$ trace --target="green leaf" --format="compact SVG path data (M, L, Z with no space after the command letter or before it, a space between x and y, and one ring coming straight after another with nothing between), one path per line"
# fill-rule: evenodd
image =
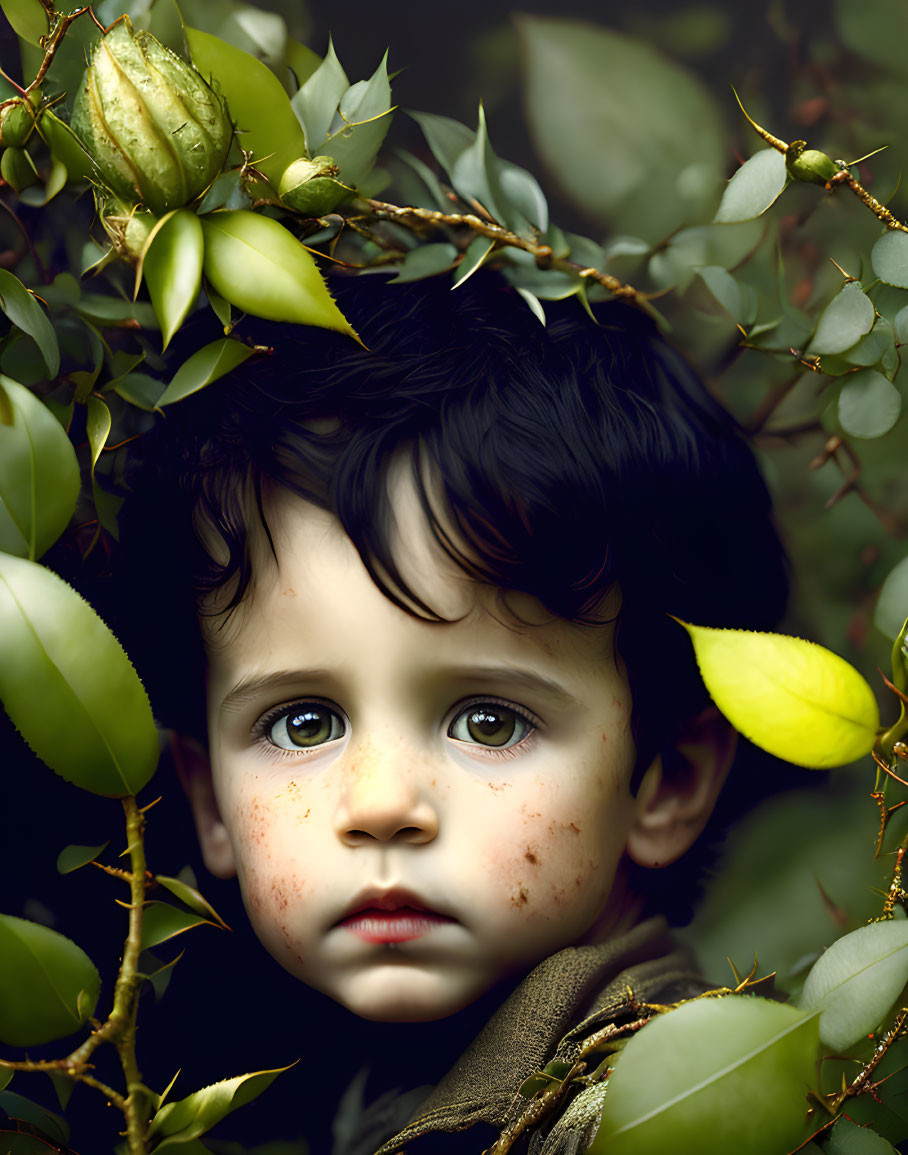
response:
M854 346L873 327L875 316L873 304L863 291L859 282L846 283L821 314L816 330L807 350L812 355L842 353Z
M731 223L754 219L769 209L784 189L788 181L788 175L783 154L772 147L759 151L747 160L734 174L727 184L714 219L715 223Z
M807 977L798 1004L805 1012L820 1012L820 1037L823 1043L835 1051L846 1051L879 1026L908 982L908 920L892 920L863 926L839 939L829 947L814 965Z
M541 303L534 293L527 289L517 287L516 290L526 303L533 313L544 327L546 323L546 318L544 309Z
M178 961L182 958L185 951L176 956L173 960L162 964L160 960L148 950L140 954L139 967L154 991L156 1000L160 1000L166 992L173 974L173 969Z
M311 74L291 101L292 109L303 131L306 147L296 154L313 156L324 151L321 147L328 135L341 98L350 85L335 52L333 42L329 39L328 51L320 66ZM297 157L290 157L288 163Z
M76 1031L94 1012L100 992L100 976L88 956L68 938L44 926L7 915L0 915L0 1041L12 1046L31 1047L66 1037Z
M35 1130L39 1139L45 1139L66 1148L69 1137L69 1127L64 1118L23 1096L11 1091L2 1091L0 1095L0 1110L4 1111L11 1119L19 1120ZM11 1152L40 1152L45 1155L48 1147L21 1147L11 1144L8 1149ZM2 1149L5 1155L7 1151L7 1140L4 1138Z
M201 286L204 245L202 226L198 216L190 209L181 209L168 214L154 226L144 249L137 274L137 287L142 274L147 282L153 306L161 328L164 351L194 304Z
M316 70L322 62L322 58L310 48L292 37L288 37L287 48L287 64L296 76L297 88L303 85Z
M9 1084L12 1079L14 1072L9 1069L0 1067L0 1091L4 1090Z
M887 636L893 639L897 637L908 614L908 557L905 557L893 568L884 581L878 598L874 619L877 628Z
M494 248L494 242L482 236L477 236L470 244L464 253L462 259L455 272L453 288L457 287L468 279L475 271L481 267Z
M155 1155L159 1152L198 1138L228 1114L255 1099L268 1087L277 1075L288 1068L256 1072L225 1080L206 1087L177 1102L165 1104L152 1119L149 1136L160 1140L154 1147Z
M0 554L0 698L14 724L36 754L66 780L93 793L117 797L138 793L152 777L158 760L158 739L145 690L117 640L90 606L66 583L40 564Z
M40 41L49 31L46 12L39 0L0 0L0 7L16 35L33 45L40 46Z
M128 373L113 385L113 391L128 402L143 410L151 412L157 408L166 387L164 383L146 374L140 373Z
M869 0L857 5L851 0L835 0L835 20L838 33L844 44L867 59L875 69L889 68L899 75L904 76L906 64L903 48L908 38L908 12L901 0Z
M838 419L845 433L857 438L876 438L882 436L895 426L901 412L902 400L898 389L884 376L875 369L867 368L848 375L838 397Z
M450 118L433 114L420 113L409 114L416 120L423 132L432 154L449 176L452 172L458 159L474 142L476 133L463 124Z
M400 265L394 266L397 275L388 283L396 283L420 280L445 271L451 268L457 256L457 248L451 243L430 243L418 246L410 251Z
M732 996L692 1002L656 1017L627 1042L609 1079L600 1128L589 1151L593 1155L662 1155L668 1151L695 1152L699 1155L765 1155L791 1151L810 1135L805 1125L807 1087L812 1083L817 1055L817 1020L784 1005L755 997ZM759 1121L759 1126L742 1127L743 1114Z
M756 315L758 302L755 290L751 286L741 283L723 268L716 266L705 266L696 270L715 299L722 305L735 321L745 326L750 324Z
M2 1131L2 1148L3 1155L59 1155L60 1148L36 1136L22 1132L15 1133Z
M834 1125L823 1149L827 1155L897 1155L895 1148L874 1130L859 1126L842 1115Z
M895 336L892 324L884 317L878 316L870 332L845 354L849 363L856 366L873 366L881 363L884 371L889 358L895 347Z
M878 239L871 252L871 262L875 275L888 284L908 289L908 234L901 230L891 230Z
M55 1071L49 1071L48 1074L55 1091L61 1110L65 1111L67 1107L76 1083L71 1079Z
M196 28L186 27L185 31L193 62L203 76L216 78L236 126L242 147L253 152L255 166L262 171L275 186L285 168L306 151L303 135L283 86L267 66L253 56L215 36Z
M230 338L220 338L198 350L180 366L170 383L161 395L157 404L160 409L181 400L225 375L241 364L253 354L254 349Z
M87 403L86 422L86 430L89 441L92 479L94 475L94 470L101 453L106 445L112 424L110 412L104 401L95 396L90 396Z
M213 182L198 206L197 211L201 215L221 208L232 209L248 209L252 203L245 190L243 177L240 170L232 170L220 174Z
M505 201L516 208L521 216L525 218L539 231L544 232L549 228L549 214L547 200L536 178L526 170L509 162L501 161L499 173L500 185Z
M530 131L541 159L564 194L586 214L598 220L608 219L613 229L661 240L679 226L712 216L726 154L723 126L714 99L691 71L655 51L650 45L616 30L578 20L522 16L518 23L523 53L525 103Z
M217 925L207 918L185 911L166 903L155 901L151 901L146 904L143 914L141 950L148 950L177 935L201 925Z
M879 724L878 706L873 691L861 675L841 657L810 641L777 634L703 627L681 622L691 637L703 682L718 708L738 731L763 750L796 765L820 769L843 765L870 753Z
M334 329L358 339L332 298L311 255L289 230L271 218L249 211L226 211L211 214L202 220L205 241L204 274L221 296L245 312L268 320L293 322Z
M106 842L97 846L71 845L64 848L59 854L56 865L59 874L68 874L96 860L110 843Z
M14 324L34 340L47 367L49 379L58 375L60 362L58 341L53 327L33 294L8 270L0 269L0 308Z
M68 179L74 182L85 180L96 173L94 161L66 122L57 117L51 110L43 111L37 123L39 133L43 137L55 159L63 164Z
M160 875L155 875L155 881L168 890L176 897L193 911L207 920L210 920L224 929L230 929L210 904L197 889L177 878Z
M68 524L75 510L80 490L79 468L74 448L62 427L46 406L26 388L0 374L0 407L7 416L0 423L0 550L35 561L57 540Z
M318 151L331 156L339 167L341 183L359 188L371 169L391 122L391 97L387 69L387 53L370 79L351 86L342 96L339 107L341 123L327 138Z

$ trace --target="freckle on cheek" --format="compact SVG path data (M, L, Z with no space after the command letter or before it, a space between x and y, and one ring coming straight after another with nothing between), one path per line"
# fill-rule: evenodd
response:
M532 847L529 844L526 848L525 857L526 861L533 865L539 865L539 860Z
M524 907L528 900L528 893L522 885L516 894L511 896L511 904L518 908Z

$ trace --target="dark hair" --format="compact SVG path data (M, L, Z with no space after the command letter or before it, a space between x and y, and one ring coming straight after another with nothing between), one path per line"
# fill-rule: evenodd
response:
M740 429L642 313L618 303L598 307L595 324L574 300L546 303L546 327L497 275L482 272L452 291L442 279L388 286L382 277L339 278L332 288L367 349L332 331L244 322L243 331L274 350L172 408L156 432L142 439L145 457L132 478L136 496L126 502L121 537L135 583L153 582L158 610L144 641L123 621L127 641L164 723L200 733L203 663L197 639L193 660L187 659L187 638L198 634L188 593L228 589L235 605L250 582L249 492L261 503L265 488L280 486L335 513L383 593L410 612L436 617L407 587L391 550L386 481L391 458L409 453L430 526L446 550L473 578L536 596L552 614L573 621L591 621L604 595L616 585L622 594L616 638L630 680L638 770L672 749L681 725L709 702L685 633L668 615L706 625L769 629L780 621L787 595L787 564L771 518L771 499ZM218 531L228 551L217 561L202 547L191 528L194 511ZM426 465L443 496L443 509L434 508L423 486ZM670 887L668 871L659 871L661 885L689 903L692 884Z

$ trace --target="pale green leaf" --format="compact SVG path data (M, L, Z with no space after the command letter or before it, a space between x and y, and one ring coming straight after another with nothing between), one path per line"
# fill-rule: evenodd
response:
M466 126L450 118L434 114L418 113L411 113L412 117L416 120L422 130L433 156L450 176L459 157L473 144L476 134Z
M555 183L584 214L599 220L608 219L613 229L661 240L674 229L710 216L717 197L726 154L724 131L715 100L692 71L654 50L644 41L600 24L552 16L521 16L518 23L523 52L525 104L529 126L538 153Z
M530 290L518 287L516 290L543 326L547 323L544 309L538 298Z
M874 273L881 280L889 284L908 289L908 233L901 230L891 230L878 239L871 252L871 261Z
M900 344L908 344L908 305L899 310L894 319L893 325L896 341Z
M0 0L0 7L16 35L33 45L40 45L41 38L49 32L46 10L39 0Z
M89 441L91 468L91 473L93 478L96 465L101 453L106 445L112 424L110 412L104 401L95 396L90 396L87 403L86 422L86 429Z
M267 66L250 54L209 33L187 26L185 30L194 65L206 79L213 76L226 100L243 148L253 152L255 164L276 187L281 174L292 161L305 154L305 140L284 88Z
M68 874L96 860L110 843L106 842L97 846L71 845L64 848L59 855L56 864L59 874Z
M838 419L845 433L858 438L874 438L883 436L897 423L902 407L902 399L898 389L877 370L869 368L848 375L838 397Z
M249 211L226 211L211 214L202 219L205 243L204 274L218 293L232 304L250 314L274 321L286 321L335 329L359 340L335 303L310 253L283 225L268 217Z
M10 1046L31 1047L62 1038L76 1031L94 1012L100 992L100 976L88 956L72 941L47 927L12 916L0 915L0 1041Z
M883 1137L871 1129L860 1126L841 1115L834 1125L823 1148L826 1155L897 1155L896 1149Z
M13 1071L6 1068L0 1067L0 1091L4 1090L9 1084L13 1076Z
M753 320L757 309L757 299L755 290L750 286L740 282L721 266L705 266L696 270L713 296L725 309L736 322L746 326Z
M810 1135L804 1123L808 1104L804 1093L813 1081L817 1050L817 1020L784 1005L755 997L728 996L724 998L694 1001L656 1017L627 1042L609 1079L599 1131L589 1150L592 1155L663 1155L667 1152L687 1152L705 1155L764 1155L791 1151ZM760 1126L742 1127L742 1117L758 1118Z
M549 226L549 216L547 200L536 178L526 170L509 162L501 161L499 172L500 185L506 203L513 205L538 231L545 232Z
M291 101L292 109L303 131L309 157L323 152L322 146L328 135L338 106L349 85L346 75L335 53L333 42L329 40L328 52L319 67L309 76ZM296 155L306 155L305 148Z
M177 878L161 875L155 875L155 881L169 891L193 911L204 918L213 922L225 929L230 929L227 925L201 893L194 887Z
M188 912L163 902L151 901L146 904L143 913L141 943L141 950L148 950L177 935L201 925L218 925L209 919L192 912Z
M0 407L7 416L0 423L0 550L36 560L55 542L68 524L75 510L80 490L79 468L74 449L64 430L49 409L25 387L0 374Z
M402 263L395 267L396 275L389 283L409 282L435 275L451 268L457 256L457 248L451 243L430 243L418 246L409 252Z
M0 308L14 324L34 340L46 365L49 378L55 378L59 370L60 359L58 342L54 329L34 295L8 270L0 268Z
M824 1044L836 1051L846 1051L879 1026L908 982L908 920L891 920L860 927L834 942L816 962L807 977L798 1004L806 1012L820 1012L820 1037Z
M878 597L874 620L876 625L884 634L893 639L897 637L908 614L908 555L893 568L884 581Z
M462 284L475 272L481 267L491 253L494 247L494 242L482 236L477 236L470 244L464 253L462 259L455 272L453 289Z
M238 341L230 338L220 338L196 351L182 364L157 402L159 408L179 401L217 380L239 366L253 354L254 350Z
M201 285L204 245L203 231L199 217L190 209L181 209L169 214L158 222L149 234L137 278L144 274L154 309L160 325L165 349L189 312L198 296Z
M714 219L715 223L731 223L754 219L769 209L785 188L788 178L783 154L771 147L759 151L747 160L734 174L727 184Z
M255 1099L268 1087L277 1075L287 1068L256 1072L224 1080L206 1087L177 1102L169 1103L160 1108L152 1120L149 1135L158 1140L154 1148L155 1154L198 1138L228 1114Z
M37 122L38 131L47 143L54 158L64 165L66 178L73 182L84 180L96 172L93 160L68 124L55 115L50 109L45 109Z
M37 755L63 778L93 793L117 797L137 793L152 778L158 759L158 740L147 696L130 662L112 633L87 603L72 588L46 568L23 559L0 554L0 698L15 726Z
M492 150L488 135L484 109L480 104L478 129L470 146L461 153L455 162L450 175L455 190L469 202L474 200L480 203L495 220L518 232L526 232L528 225L526 219L508 204L501 183L501 163Z
M873 691L861 675L842 658L815 643L779 634L701 627L682 622L692 639L701 675L711 698L734 727L755 744L775 756L801 766L818 769L847 764L871 752L879 724L878 706Z
M128 373L112 386L114 392L130 403L141 409L151 412L157 408L166 387L164 383L146 374L140 373Z
M873 304L863 291L859 282L848 282L839 292L821 314L816 330L807 350L811 355L834 354L842 353L854 346L873 327L875 316Z

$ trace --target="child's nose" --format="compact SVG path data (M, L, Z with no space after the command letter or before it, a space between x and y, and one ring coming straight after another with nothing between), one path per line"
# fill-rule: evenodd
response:
M408 755L399 747L382 751L370 748L357 752L351 751L351 759L335 815L335 827L338 837L349 847L376 841L394 840L416 844L428 843L437 837L439 826L437 808L429 793L428 774L422 773L418 756Z

